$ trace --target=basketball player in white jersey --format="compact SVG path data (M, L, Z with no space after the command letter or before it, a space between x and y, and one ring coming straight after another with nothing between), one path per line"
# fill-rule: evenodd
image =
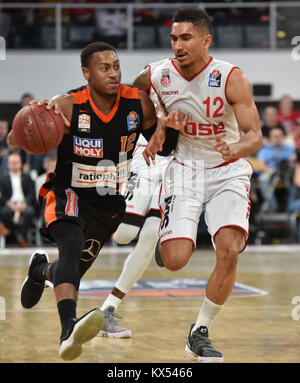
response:
M113 338L125 338L132 337L132 331L120 325L114 318L119 316L115 312L125 296L136 282L142 275L151 261L158 238L158 233L161 216L159 205L159 197L162 179L166 168L171 159L172 155L166 157L157 155L154 166L153 162L149 168L143 158L143 153L148 143L144 137L140 136L133 157L130 170L130 176L128 181L124 186L122 192L126 200L126 213L124 219L112 237L118 244L128 244L138 236L138 240L135 247L125 260L122 272L117 280L113 289L102 305L101 309L104 313L105 317L104 325L98 336L107 336ZM144 81L139 81L139 76L133 85L148 93L153 102L156 107L158 106L157 96L151 85L145 87ZM147 65L146 70L147 76L150 76L155 67L167 60L164 60Z
M214 349L208 336L208 331L213 321L231 293L235 280L239 253L246 247L249 226L248 221L250 209L249 193L252 168L245 158L259 150L262 144L262 136L258 113L252 97L249 83L242 71L234 65L212 58L207 52L212 40L210 32L211 25L209 16L203 11L195 7L182 7L177 10L171 29L171 44L176 57L155 68L151 78L152 84L168 113L178 109L192 116L192 120L180 132L177 144L174 151L174 159L168 167L164 178L160 203L164 213L159 232L159 242L156 249L156 259L159 264L175 271L184 267L188 262L195 248L198 223L201 212L205 209L205 218L216 252L216 264L207 284L205 297L196 322L191 326L185 351L200 362L223 362L222 353ZM154 158L157 149L152 137L144 154L147 163Z

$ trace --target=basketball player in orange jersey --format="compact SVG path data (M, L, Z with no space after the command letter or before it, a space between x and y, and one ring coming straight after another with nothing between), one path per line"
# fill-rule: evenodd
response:
M210 18L205 12L195 7L183 7L178 9L174 17L170 36L175 58L168 60L154 69L151 79L152 84L168 113L178 108L191 116L191 121L180 131L178 141L174 151L174 159L169 166L164 177L160 202L164 214L161 223L158 243L155 256L158 264L174 271L181 269L187 264L195 248L199 217L204 208L206 221L216 252L216 263L206 287L206 294L196 322L191 326L185 351L200 362L223 362L223 354L212 347L208 334L211 324L231 293L235 280L239 253L243 251L247 241L249 225L248 221L250 209L249 192L252 167L245 158L259 150L262 144L262 136L259 117L251 92L251 88L247 79L239 68L229 63L215 59L209 55L208 50L212 40ZM144 155L148 163L154 158L157 150L153 141L155 135L149 142ZM144 80L149 81L147 74Z
M35 252L30 259L28 275L23 283L21 293L21 302L24 308L31 308L38 302L42 295L46 279L53 283L62 328L59 354L62 359L73 360L82 353L82 344L96 336L103 326L104 318L102 311L95 308L77 320L76 314L77 298L80 278L83 273L81 259L87 263L96 257L104 243L117 228L120 223L125 210L125 202L119 191L120 184L127 179L127 171L136 142L141 131L148 140L156 129L156 114L154 106L148 95L135 88L120 85L121 76L119 59L113 47L104 43L91 43L81 51L81 62L83 74L88 84L56 100L58 106L65 119L66 133L58 149L57 165L55 171L41 188L39 193L43 219L42 233L56 243L59 251L59 260L49 264L47 255L42 251ZM174 128L179 124L170 117L164 120L170 127L174 122ZM13 131L8 140L11 146L17 146ZM163 136L167 130L162 122L158 128ZM183 127L185 117L181 114Z

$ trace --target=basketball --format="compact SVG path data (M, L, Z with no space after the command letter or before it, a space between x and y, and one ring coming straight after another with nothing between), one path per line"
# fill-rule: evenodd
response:
M27 105L18 112L14 118L12 128L17 142L22 149L27 152L33 154L45 154L55 149L60 143L64 134L64 125L62 116L60 114L56 114L52 109L47 109L45 105L31 104L33 105Z

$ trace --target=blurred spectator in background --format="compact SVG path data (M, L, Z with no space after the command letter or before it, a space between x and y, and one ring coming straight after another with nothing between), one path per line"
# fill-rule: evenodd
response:
M57 154L56 151L54 151L52 152L47 154L47 155L44 159L43 163L43 167L45 172L38 177L37 178L35 182L36 197L38 200L38 195L40 188L44 183L46 180L47 174L53 172L54 172L56 165L57 158Z
M300 155L298 152L297 154L297 158L295 166L295 170L294 174L293 181L290 188L288 202L287 210L289 214L293 214L296 216L297 228L296 238L298 243L300 242Z
M22 95L20 99L20 104L21 108L22 108L30 103L34 98L34 96L30 93L26 93L22 94Z
M7 168L5 158L7 157L8 149L7 140L7 136L9 129L9 122L5 119L0 117L0 168L2 172L7 170Z
M270 205L272 208L276 207L276 202L272 195L271 182L273 177L276 172L281 172L283 169L283 165L286 166L284 176L288 176L288 170L293 166L293 162L296 158L296 154L295 147L285 141L285 136L281 128L272 128L269 135L270 142L257 153L257 158L260 163L260 173L258 177L259 189L265 201L270 201Z
M112 45L116 48L126 48L127 24L127 19L126 10L118 7L119 8L100 9L96 9L95 12L96 31L95 40L100 40L108 43ZM110 3L114 3L117 1L113 0L115 1L110 1Z
M268 106L264 108L262 115L263 119L262 124L263 144L264 145L266 145L269 141L269 135L272 128L280 128L285 134L285 130L284 127L278 124L277 119L277 109L272 106Z
M159 25L161 16L162 13L165 12L165 9L160 9L146 8L148 2L152 3L153 1L149 0L142 2L145 3L145 7L143 8L136 9L134 13L134 23L135 25L148 26L155 26ZM171 19L173 18L171 17L167 19ZM161 25L164 25L163 21Z
M279 102L279 108L277 114L277 120L278 124L282 125L285 129L288 134L292 132L297 119L300 118L300 111L294 109L294 104L293 99L288 95L284 95Z
M46 23L52 25L50 24L55 24L56 11L54 7L50 7L48 8L43 8L39 9L39 15L43 18L42 23L44 24ZM67 23L69 20L69 8L63 8L62 11L62 19L63 23ZM68 0L38 0L42 3L67 3L70 1Z
M17 49L25 49L44 48L44 44L42 38L41 29L42 23L37 10L31 8L27 8L21 10L18 15L14 20L14 26L13 47Z
M72 25L92 25L94 22L94 13L95 9L93 8L70 8L70 20ZM71 0L72 4L81 3L104 3L108 1L87 0Z
M34 184L30 176L22 172L22 160L19 151L15 150L8 154L8 173L1 175L0 186L1 195L0 200L1 207L0 212L0 218L3 223L15 237L16 241L23 247L29 247L27 236L34 217L35 189Z
M296 149L297 155L297 159L298 157L300 158L300 117L297 119L296 119L292 132L293 140L294 138L294 144ZM299 161L300 164L300 159Z

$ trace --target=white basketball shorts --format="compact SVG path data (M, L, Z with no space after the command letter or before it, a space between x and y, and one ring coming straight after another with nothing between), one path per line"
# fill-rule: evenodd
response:
M249 230L249 225L250 203L249 199L250 185L250 179L253 171L252 167L248 161L244 159L240 159L226 165L210 169L206 169L202 168L197 165L197 169L189 164L183 164L174 159L170 163L166 170L161 189L160 204L162 212L162 216L159 233L160 242L163 243L169 240L184 238L192 241L195 249L199 219L204 208L205 220L214 245L214 238L220 229L226 227L235 227L239 228L245 232L245 241L240 251L242 252L246 246Z

